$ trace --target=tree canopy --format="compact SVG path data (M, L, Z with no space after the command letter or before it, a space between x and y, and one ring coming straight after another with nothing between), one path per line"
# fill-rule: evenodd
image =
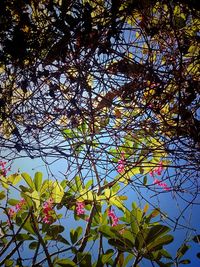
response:
M96 220L102 220L98 230L119 252L116 260L109 264L105 255L113 256L113 252L100 253L98 260L100 265L125 266L120 264L123 246L132 255L137 255L133 266L137 266L142 257L153 260L160 266L171 266L162 264L159 260L167 254L161 250L163 245L172 242L172 237L164 234L169 230L166 225L150 223L153 216L134 204L131 211L123 210L123 197L120 193L119 185L130 186L144 199L143 188L148 189L156 194L159 190L181 196L183 192L193 197L184 199L190 206L199 196L200 121L199 104L199 49L200 9L199 0L181 1L93 0L40 0L10 1L2 0L0 6L0 157L10 162L19 157L41 158L47 165L50 158L54 160L66 159L67 182L42 182L41 174L37 174L33 179L25 174L13 174L8 179L4 162L1 168L1 185L7 190L7 184L17 183L23 178L27 184L25 188L21 187L22 195L26 202L21 204L24 224L16 214L8 218L16 218L16 224L31 233L35 232L39 242L32 247L42 246L46 248L37 229L38 217L41 224L41 213L48 215L52 224L56 219L56 215L46 210L65 205L70 210L78 208L81 216L86 220L82 211L85 207L91 211L83 240L79 243L79 229L71 233L71 242L79 247L77 256L70 262L54 262L60 266L76 266L72 264L79 262L88 240L87 233L96 225L91 216L97 216ZM107 218L98 218L104 210L99 202L108 204L110 222L114 223L116 218L111 208L112 204L125 213L121 218L128 226L123 240L120 232L125 226L110 227L104 224ZM52 230L57 232L56 238L65 243L61 234L61 226L52 225L49 230L43 225L46 238L53 237ZM52 190L54 186L61 196L59 200L55 197L56 192L43 194L39 191L48 187ZM152 231L154 240L160 239L160 246L150 242ZM131 215L137 218L137 227L132 224ZM9 201L10 206L18 205L16 201ZM157 179L164 171L166 175L163 179ZM49 266L54 266L48 260L50 256L46 255ZM138 237L133 240L129 232ZM159 252L151 253L156 246ZM29 219L33 224L25 226ZM2 191L2 200L6 196ZM33 267L37 261L33 259ZM142 251L144 243L146 250ZM74 180L77 187L73 187ZM133 245L135 251L130 250ZM181 251L187 250L185 246ZM91 257L84 254L85 258Z

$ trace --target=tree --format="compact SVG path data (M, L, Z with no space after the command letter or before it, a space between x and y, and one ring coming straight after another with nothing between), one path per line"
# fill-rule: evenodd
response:
M158 188L182 197L183 191L194 198L184 198L189 207L198 196L199 148L199 116L198 111L199 89L199 4L195 1L100 1L69 1L71 0L28 1L2 1L0 15L1 27L0 66L0 119L1 157L9 161L17 157L27 156L32 158L40 157L48 164L49 158L66 159L66 165L72 182L78 174L84 187L88 177L92 180L91 190L96 187L98 192L105 194L106 190L111 190L115 184L120 183L132 187L139 192L141 199L146 198L141 189L144 187L153 192L158 192ZM174 175L167 175L168 167L174 168ZM156 176L164 170L166 175L162 177L165 181ZM113 171L117 169L118 173L113 182ZM178 214L174 228L180 219ZM4 178L0 179L5 183Z

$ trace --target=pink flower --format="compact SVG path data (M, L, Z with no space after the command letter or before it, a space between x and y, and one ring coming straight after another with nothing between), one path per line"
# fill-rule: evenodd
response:
M154 177L152 176L156 175L154 174L161 175L163 170L164 169L162 161L161 163L160 161L158 167L154 168L153 170L149 172L150 176Z
M0 160L0 168L1 166L0 174L2 174L5 178L7 174L9 172L11 168L9 167L7 168L6 166L7 162Z
M18 211L22 209L22 206L26 204L25 200L23 198L13 207L8 209L8 217L9 215L10 219L14 219L13 218L16 214ZM7 220L7 223L10 227L11 225L10 220Z
M17 211L21 210L22 206L26 204L26 201L22 198L19 203L18 202L15 206L16 211Z
M85 209L84 211L85 205L83 202L76 202L76 211L77 215L80 215L85 214Z
M169 191L170 189L167 185L166 183L162 182L159 180L158 179L154 179L154 184L156 184L163 188L165 191Z
M112 227L117 225L119 220L119 218L115 215L114 210L108 210L108 215L112 220Z
M22 198L14 207L10 208L9 207L8 214L11 218L15 216L13 215L17 214L15 213L22 209L22 206L26 204L25 200Z
M10 218L14 217L14 216L16 212L14 208L9 208L8 213L9 217L12 217Z
M44 216L42 220L43 222L47 224L51 224L53 221L52 213L53 211L53 200L51 197L50 199L45 202L44 202L43 206L43 210L42 210L44 214Z
M124 156L125 152L123 150L121 153L121 158L118 162L117 171L119 173L123 173L125 169L125 160Z
M51 224L52 222L52 216L46 214L43 218L42 221L47 224Z

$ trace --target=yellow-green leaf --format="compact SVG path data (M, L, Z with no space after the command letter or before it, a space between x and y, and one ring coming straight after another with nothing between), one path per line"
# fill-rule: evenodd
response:
M27 184L27 186L28 184L30 188L34 190L35 189L35 185L33 181L32 180L31 176L30 175L26 173L22 173L22 177L23 177Z
M52 197L55 203L60 203L63 197L64 193L63 187L57 182L57 181L53 183Z

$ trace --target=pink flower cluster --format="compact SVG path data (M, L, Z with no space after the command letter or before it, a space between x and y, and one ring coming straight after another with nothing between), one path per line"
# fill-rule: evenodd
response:
M170 189L167 185L166 183L162 182L159 180L158 179L154 179L154 184L156 184L163 188L165 191L169 191Z
M163 165L162 161L161 163L160 161L158 167L155 168L151 171L149 173L154 179L154 184L155 184L161 187L166 191L169 191L170 189L167 185L167 184L163 182L158 179L154 178L155 173L157 175L161 175L164 168Z
M22 198L14 207L10 208L9 207L8 214L11 220L13 218L18 211L22 209L22 208L26 203L26 201ZM8 223L9 225L9 220Z
M53 211L53 200L51 197L50 199L45 202L44 202L43 206L43 210L42 210L44 214L44 216L42 220L43 222L47 224L51 224L53 221L52 213Z
M121 153L121 158L118 162L117 171L119 173L123 173L125 168L125 163L124 152Z
M108 210L108 215L112 220L112 227L117 225L119 220L119 218L115 215L114 210Z
M85 214L85 209L84 211L85 205L83 202L76 202L76 214L79 215Z
M155 168L151 171L149 173L153 178L154 174L161 175L162 172L164 168L163 167L162 161L161 163L160 161L158 167Z
M1 170L0 168L0 174L1 174L5 177L6 176L8 171L10 171L11 168L9 167L7 168L6 166L7 162L0 160L0 166Z

